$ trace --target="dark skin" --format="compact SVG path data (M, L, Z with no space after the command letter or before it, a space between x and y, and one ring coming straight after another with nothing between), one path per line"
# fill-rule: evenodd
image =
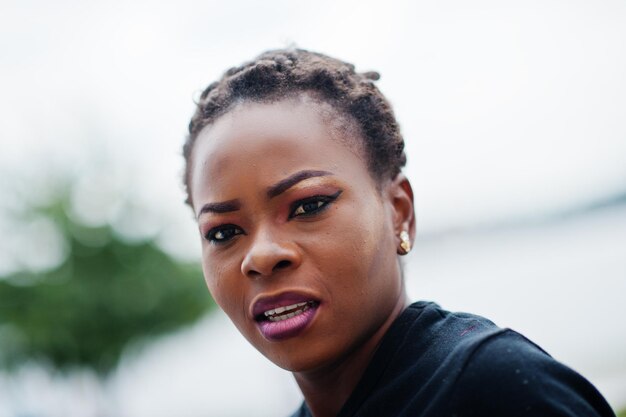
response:
M251 344L277 365L292 372L314 417L335 416L357 384L387 329L408 304L398 258L399 234L406 229L413 240L415 229L412 189L402 173L392 180L378 181L370 174L361 150L362 140L353 126L337 130L328 119L328 107L303 96L270 103L241 103L201 131L191 158L190 190L203 242L202 264L208 288L216 301ZM310 300L311 310L290 320L303 324L296 333L276 338L264 331L255 309L262 300L280 298L287 294Z

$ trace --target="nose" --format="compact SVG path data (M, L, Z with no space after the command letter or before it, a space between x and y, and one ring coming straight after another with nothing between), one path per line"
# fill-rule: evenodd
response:
M250 278L267 277L279 271L298 267L301 262L301 255L296 245L283 239L267 230L263 230L256 233L241 266L242 273Z

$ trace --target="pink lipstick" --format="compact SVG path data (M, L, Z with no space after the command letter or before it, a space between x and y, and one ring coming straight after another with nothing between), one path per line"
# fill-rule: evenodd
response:
M284 293L277 296L262 298L253 304L252 313L260 331L266 339L274 341L286 339L295 336L307 328L314 318L317 312L319 305L318 301L301 294L293 293Z

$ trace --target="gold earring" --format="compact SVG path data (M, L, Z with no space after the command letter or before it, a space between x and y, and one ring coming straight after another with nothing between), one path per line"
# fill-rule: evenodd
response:
M408 254L411 250L411 245L410 238L408 232L403 230L400 234L399 237L401 241L399 247L400 245L399 253L400 255L404 255Z

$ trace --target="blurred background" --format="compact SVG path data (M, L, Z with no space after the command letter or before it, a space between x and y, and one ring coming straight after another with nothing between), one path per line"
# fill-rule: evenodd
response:
M248 345L208 297L199 265L199 237L190 210L183 204L181 147L198 93L228 68L271 48L295 45L353 61L359 70L378 70L382 75L379 86L393 104L405 136L409 161L406 171L417 195L418 237L414 251L406 258L407 282L411 298L435 300L445 308L483 314L501 326L514 328L593 381L616 410L626 407L626 7L623 1L372 1L152 1L0 0L0 407L0 417L119 417L287 415L302 399L289 374L275 367Z

